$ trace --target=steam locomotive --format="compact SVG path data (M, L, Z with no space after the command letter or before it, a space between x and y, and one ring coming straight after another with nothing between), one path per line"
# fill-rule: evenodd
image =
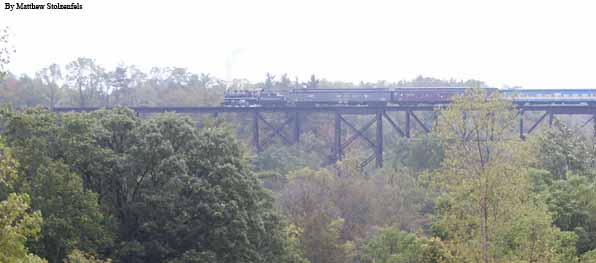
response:
M327 106L342 105L383 106L390 104L406 105L411 104L445 104L451 102L454 96L462 95L470 88L462 87L408 87L391 89L385 88L339 88L335 89L321 88L307 88L293 89L286 95L274 92L260 90L239 90L227 91L224 96L223 106L230 107L263 107L286 106ZM524 89L499 90L491 88L486 92L500 92L504 98L519 104L556 104L560 103L571 104L577 104L581 103L596 104L596 89L542 89L538 90Z

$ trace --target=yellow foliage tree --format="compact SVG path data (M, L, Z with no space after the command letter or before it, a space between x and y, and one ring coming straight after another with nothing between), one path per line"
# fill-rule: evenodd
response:
M29 238L35 238L39 235L42 221L41 213L30 211L30 197L26 194L9 193L5 200L0 201L0 262L7 263L18 263L22 262L33 263L47 262L33 254L29 253L26 242ZM5 195L12 187L12 183L17 176L16 169L18 164L12 157L9 150L3 146L0 141L0 196Z
M457 99L445 110L441 111L438 123L435 128L445 150L445 157L437 176L440 186L445 194L438 203L439 217L437 224L446 233L447 243L461 262L561 262L561 248L556 246L558 239L573 239L552 226L552 219L545 206L532 195L527 171L533 161L529 145L518 138L515 132L517 113L510 102L501 99L497 93L487 94L480 90L475 90Z

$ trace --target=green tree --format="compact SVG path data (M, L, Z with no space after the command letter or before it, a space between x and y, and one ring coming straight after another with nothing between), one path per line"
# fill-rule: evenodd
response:
M270 92L274 90L275 84L275 78L276 76L268 72L266 74L266 78L264 84L264 90Z
M363 250L363 255L362 257L365 262L392 263L413 263L418 262L418 258L422 253L421 245L417 239L415 234L403 232L396 228L387 228L379 231L379 233L373 238L367 242Z
M444 198L439 205L438 218L439 224L447 233L447 242L462 261L486 262L494 262L518 260L548 262L556 262L557 255L553 251L553 244L559 234L558 229L551 227L551 218L542 202L532 196L528 173L532 158L529 146L518 139L513 128L516 122L516 112L512 110L511 103L500 99L498 94L486 94L477 89L464 96L456 98L449 108L441 112L436 131L443 144L445 155L438 175L445 193Z
M395 227L381 228L378 233L373 237L365 242L362 254L362 258L363 262L388 263L444 263L455 262L451 253L439 238L431 238L417 237L416 234L404 232Z
M112 261L108 259L109 260L105 260L97 259L94 255L86 253L85 253L79 250L73 250L64 261L64 263L111 263Z
M300 245L300 239L303 238L303 231L304 230L293 224L289 224L286 229L288 251L287 258L284 262L293 263L309 263L311 262L305 258L304 251Z
M61 69L58 64L53 64L48 67L44 68L36 73L36 78L40 80L44 87L44 92L42 93L45 98L45 105L48 105L51 110L58 104L62 95L61 83L63 78Z
M385 226L393 225L400 229L412 231L420 227L427 221L422 209L428 200L420 181L414 176L389 169L380 170L371 176L364 176L359 167L359 159L346 159L336 164L335 172L326 169L314 170L307 168L291 172L288 176L287 182L282 188L279 194L278 200L289 221L301 229L303 234L298 238L305 254L311 262L345 262L353 259L347 256L353 256L356 251L351 249L362 247L362 242L369 239L373 229Z
M548 130L533 138L532 140L536 149L538 164L540 168L547 170L553 175L561 179L565 178L567 173L570 172L582 175L588 175L595 176L594 168L596 168L596 147L593 141L580 134L575 133L562 122L556 120L553 124L553 129Z
M291 80L288 76L288 74L282 74L278 83L278 90L283 93L287 93L286 94L293 88L293 84Z
M30 187L28 191L32 197L32 206L40 210L44 216L41 235L38 241L32 243L32 247L35 252L52 262L61 262L69 253L75 249L91 252L101 252L110 247L113 237L107 226L109 222L106 217L101 211L97 199L97 195L90 190L83 189L81 176L71 171L65 164L53 160L39 167L34 178L30 182Z
M23 160L23 173L31 175L31 194L37 196L42 210L46 208L60 220L50 220L63 238L43 239L75 243L82 251L100 253L99 245L105 239L95 239L106 235L96 235L104 222L114 230L115 244L110 250L116 262L158 262L195 260L206 260L210 262L284 262L289 252L284 220L273 209L273 200L251 171L244 149L232 136L229 128L222 127L220 122L209 124L199 131L190 119L171 114L159 115L149 120L140 120L132 110L120 108L114 110L103 110L87 114L63 114L58 121L55 114L40 109L8 114L7 137L9 142L19 149L17 156ZM105 220L96 213L96 196L86 190L96 192L101 208L113 217L113 221ZM75 179L75 174L81 175L82 179Z
M26 245L27 241L37 238L40 231L42 219L40 211L31 211L29 204L30 199L28 194L9 193L9 190L14 189L14 182L19 179L17 170L18 164L13 158L9 149L0 144L0 216L0 247L0 261L8 263L27 262L37 262L41 263L46 261L35 255L30 253Z
M538 160L537 166L543 170L536 170L531 174L533 179L534 191L540 194L546 202L553 216L555 225L565 231L573 231L578 237L576 247L578 255L596 248L596 220L595 215L596 204L593 200L596 195L596 187L594 181L594 166L596 162L596 148L592 139L573 131L560 121L555 121L552 129L547 130L531 139Z
M35 238L39 233L42 218L40 212L29 212L29 198L27 194L19 194L11 193L6 200L0 201L0 213L3 215L0 221L0 260L7 263L28 262L47 262L33 254L29 253L25 242L30 238Z
M547 185L540 193L544 199L553 215L554 222L561 230L574 232L578 236L577 245L577 253L582 254L587 251L593 250L596 246L596 184L584 176L580 176L568 173L567 180L554 180Z
M6 115L7 125L5 132L7 143L14 148L14 155L20 163L19 171L22 175L16 183L18 191L29 194L32 207L41 211L45 217L42 227L42 231L39 240L31 243L33 249L37 254L42 255L51 262L61 262L73 249L77 248L90 252L101 252L111 244L112 236L107 218L101 210L97 196L89 189L84 189L81 175L70 169L67 164L72 162L73 155L78 155L78 160L86 156L93 155L94 151L90 151L83 155L77 147L82 147L81 138L84 134L74 132L68 133L61 127L57 126L57 120L55 114L39 109L31 109L19 113L11 112ZM72 115L66 115L63 120L65 127L74 127Z
M125 105L127 104L122 102L128 101L130 96L132 95L131 86L132 81L128 75L129 74L128 69L125 65L118 65L115 70L108 73L108 83L110 87L110 95L113 96L112 102L116 105Z
M342 240L340 234L345 225L345 219L340 217L340 211L334 203L333 189L337 182L337 178L327 170L315 171L306 168L301 170L293 172L289 175L289 183L282 194L281 201L284 210L288 216L291 223L303 230L302 235L300 235L300 245L304 249L305 255L311 263L334 262L348 262L354 259L354 246L353 242Z
M285 176L291 171L298 170L305 167L316 169L321 166L321 160L324 160L326 156L322 153L324 149L321 145L325 143L320 138L316 137L313 133L305 133L301 135L301 143L290 145L278 145L283 143L271 145L258 155L255 158L254 163L257 171L272 171Z
M67 85L73 93L71 96L76 105L80 107L100 106L109 106L109 96L107 84L106 74L104 69L95 63L95 60L88 58L78 58L78 59L69 63L66 67L67 73L66 77Z
M309 81L306 83L303 84L307 87L305 88L319 88L319 84L320 80L316 78L314 74L313 73L310 77Z
M388 148L392 150L386 154L386 165L390 166L394 169L399 170L408 170L416 174L420 173L426 170L430 171L439 168L444 154L440 140L436 136L436 134L431 133L427 134L421 134L412 139L402 138L397 139L394 143L388 144Z
M596 250L591 250L581 255L580 262L583 263L596 263Z

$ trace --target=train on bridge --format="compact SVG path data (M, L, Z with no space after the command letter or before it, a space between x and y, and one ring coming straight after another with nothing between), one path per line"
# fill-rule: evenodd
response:
M425 104L443 104L450 103L454 96L462 95L470 88L462 87L404 87L402 88L307 88L292 89L286 94L262 90L233 90L225 92L223 106L228 107L253 107L316 106L351 105L358 106L385 106L389 104L402 105ZM488 88L486 92L500 92L505 99L511 100L517 104L583 104L596 105L596 89L511 89L503 90Z

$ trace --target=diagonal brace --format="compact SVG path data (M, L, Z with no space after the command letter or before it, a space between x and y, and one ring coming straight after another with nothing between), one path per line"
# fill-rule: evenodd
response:
M537 128L537 127L546 117L547 116L549 115L549 112L547 112L539 118L530 128L527 133L528 134L532 133L533 130Z
M409 112L414 119L423 129L427 134L430 131L429 128L426 127L417 116L418 115L415 115L414 111L411 111Z
M376 154L374 153L371 155L365 160L360 164L360 169L362 169L368 165L372 160L376 158Z
M265 119L259 114L258 115L259 119L269 127L272 129L272 133L269 134L265 140L266 141L267 141L271 139L276 135L283 139L286 144L290 145L292 144L290 140L281 132L285 126L286 126L293 121L293 117L290 118L277 128Z
M383 112L383 114L386 119L391 125L401 136L405 136L405 134L397 125L389 116L386 112Z
M364 136L363 133L367 130L374 124L376 120L374 119L373 119L367 123L367 124L363 126L363 128L358 131L354 134L342 145L342 149L344 149L346 148L354 141L360 136Z
M594 116L592 116L592 117L582 124L580 127L581 128L585 127L587 125L594 120Z
M376 148L376 146L374 142L373 142L356 128L350 123L341 116L340 115L340 119L349 127L360 136L366 140L371 146L371 147ZM375 121L373 118L373 122Z

